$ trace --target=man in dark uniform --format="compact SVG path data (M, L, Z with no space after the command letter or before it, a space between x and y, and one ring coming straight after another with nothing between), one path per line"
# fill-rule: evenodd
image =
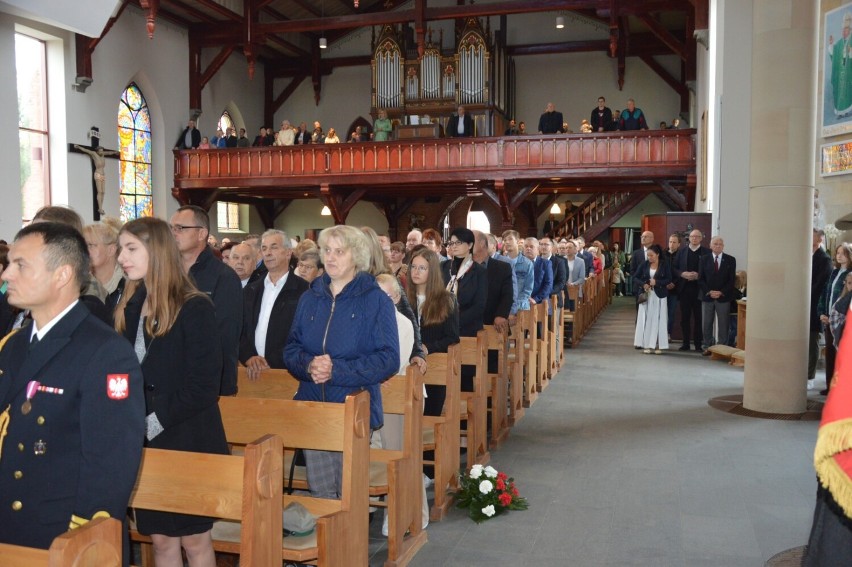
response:
M71 227L46 221L28 226L19 232L9 252L10 265L2 276L8 284L8 302L32 313L32 321L4 340L0 354L0 422L0 447L0 542L47 549L55 537L100 516L124 519L141 458L145 428L145 411L141 370L131 345L93 315L79 300L80 286L89 274L89 257L85 239Z
M181 254L183 267L200 290L209 296L215 306L218 331L218 338L221 342L223 355L223 368L220 389L220 395L235 395L237 391L237 363L243 312L242 286L239 278L232 269L216 258L207 244L207 239L209 232L209 217L204 209L191 205L181 206L172 217L170 226ZM205 329L199 329L199 332L210 332Z

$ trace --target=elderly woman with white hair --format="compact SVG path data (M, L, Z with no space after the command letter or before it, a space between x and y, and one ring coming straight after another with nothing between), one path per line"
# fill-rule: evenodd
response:
M284 120L281 125L281 129L276 133L273 145L278 146L290 146L294 145L295 139L295 131L288 120Z
M347 395L366 390L370 393L371 427L375 431L383 426L383 417L380 384L396 373L400 365L400 350L394 304L369 272L371 255L369 240L361 230L350 226L338 225L321 231L318 242L325 273L313 281L309 289L301 296L284 354L285 367L301 382L294 399L343 403ZM305 451L308 480L313 497L339 498L342 479L342 454L323 451Z
M117 219L105 217L102 221L85 226L83 230L83 235L87 243L90 256L90 267L92 274L104 289L107 295L104 302L110 314L112 314L123 293L125 285L124 272L117 262L118 250L118 235L122 224Z

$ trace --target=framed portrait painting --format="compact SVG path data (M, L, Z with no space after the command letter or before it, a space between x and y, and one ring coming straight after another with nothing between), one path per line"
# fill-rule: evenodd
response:
M822 115L822 137L828 137L852 132L852 4L846 4L835 9L826 12L823 30L823 54Z

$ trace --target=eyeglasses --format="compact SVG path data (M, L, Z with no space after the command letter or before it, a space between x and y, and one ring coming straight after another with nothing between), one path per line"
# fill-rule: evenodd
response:
M462 241L456 240L450 240L446 242L447 247L450 247L463 244L467 244L467 243Z
M410 271L425 272L429 271L428 270L428 266L422 265L411 265L409 268Z
M187 229L201 229L205 227L194 225L190 225L170 224L169 227L172 232L177 233L181 233Z
M302 269L310 270L314 270L318 269L318 266L301 262L297 263L297 268Z

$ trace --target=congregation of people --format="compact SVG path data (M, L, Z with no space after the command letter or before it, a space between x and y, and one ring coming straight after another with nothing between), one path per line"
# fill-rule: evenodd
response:
M269 126L260 127L256 136L252 140L248 137L245 128L225 127L225 131L218 129L212 137L202 135L194 120L189 120L175 143L175 149L194 149L209 150L235 148L285 146L312 144L332 144L344 142L354 143L387 141L393 137L394 124L385 110L380 110L370 132L368 127L356 125L348 137L341 138L333 126L325 131L320 121L314 121L311 128L304 120L298 126L285 118L276 132ZM589 119L582 119L577 129L578 133L648 130L649 126L643 111L636 107L634 99L628 99L624 110L610 110L604 97L599 97L598 104L591 112ZM540 116L537 131L528 131L525 122L510 118L504 136L511 136L535 134L569 134L575 132L563 118L563 113L556 110L554 103L547 103L544 113ZM443 133L447 137L472 137L477 135L474 121L463 105L458 107L450 118ZM675 117L670 124L660 121L658 130L680 129L680 117Z
M746 278L717 235L704 247L704 234L693 229L685 243L674 233L664 251L648 230L641 235L641 247L628 257L618 243L530 237L508 229L499 236L456 226L444 235L434 229L412 229L402 243L371 229L340 225L322 230L316 242L273 229L235 241L215 239L206 210L190 205L180 207L168 221L145 217L122 224L110 218L85 226L73 209L46 206L9 246L0 245L3 285L0 291L0 325L8 336L0 345L0 385L0 449L0 492L14 504L0 507L0 542L47 548L55 536L102 516L124 519L144 447L217 454L229 453L218 398L237 394L238 365L255 381L269 368L286 369L300 382L295 400L343 402L350 393L370 392L370 427L375 436L393 438L395 425L383 415L380 384L412 365L425 374L429 354L447 352L450 346L492 324L500 332L515 324L520 313L542 303L573 311L569 288L581 290L588 277L610 270L614 295L637 297L636 348L648 353L665 351L679 306L684 349L706 353L715 344L728 344L734 335L730 306L746 294ZM157 566L183 565L182 553L192 566L215 565L211 534L214 518L138 510L134 515L136 530L151 537ZM814 312L829 349L839 344L852 291L852 247L844 242L834 250L834 269L817 231L814 235ZM320 498L340 498L343 465L340 452L305 450L306 471L311 494ZM447 389L428 385L423 415L440 416ZM473 391L473 368L462 366L461 391ZM48 450L53 458L47 468L41 458ZM423 498L430 479L424 473Z

